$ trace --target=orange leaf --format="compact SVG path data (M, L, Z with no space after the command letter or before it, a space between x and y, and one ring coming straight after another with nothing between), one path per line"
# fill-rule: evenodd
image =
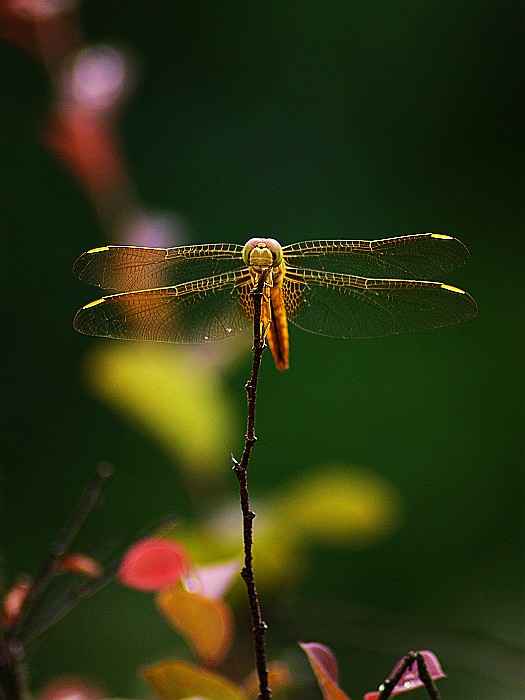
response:
M323 644L315 643L300 643L299 645L305 652L311 665L316 677L323 696L324 700L351 700L340 688L338 684L338 670L336 660L332 651Z
M163 661L142 669L141 675L155 690L164 700L181 700L192 697L209 698L213 700L248 700L248 697L242 689L223 677L210 671L182 661Z
M156 601L160 610L171 624L190 642L199 658L205 666L217 666L230 648L233 638L233 617L229 607L221 600L213 600L198 593L193 593L178 587L173 587L160 590L157 594Z
M272 693L277 693L291 685L292 681L292 676L287 666L280 663L273 663L268 665L268 682L271 689ZM246 680L243 684L243 688L251 699L256 700L259 694L259 684L257 674L255 671Z

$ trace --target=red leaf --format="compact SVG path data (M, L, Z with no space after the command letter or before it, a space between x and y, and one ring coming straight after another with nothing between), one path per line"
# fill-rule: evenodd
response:
M411 666L406 669L393 689L391 693L392 697L401 693L418 688L424 687L424 683L420 678L416 659ZM443 671L436 656L431 651L419 651L423 658L429 674L431 678L435 680L446 676ZM363 700L377 700L381 692L375 691L366 694ZM398 661L398 662L392 671L390 677L394 675L401 665L404 663L405 657Z
M57 559L55 566L58 573L75 573L90 578L99 578L102 574L102 568L98 562L89 556L79 553L63 555Z
M299 645L306 653L316 677L323 696L324 700L351 700L340 688L338 684L338 672L337 663L334 654L327 646L314 642L312 643L300 643Z
M146 538L136 543L128 550L121 563L118 574L119 579L124 585L141 590L150 591L158 590L171 585L180 580L181 576L185 574L189 567L189 558L183 547L175 541L156 538Z
M2 619L3 624L7 627L12 627L17 621L21 611L27 599L31 592L32 582L30 578L22 577L5 595L3 602Z
M36 700L104 700L107 696L107 692L87 681L79 677L73 676L66 676L54 680L45 686L36 696Z

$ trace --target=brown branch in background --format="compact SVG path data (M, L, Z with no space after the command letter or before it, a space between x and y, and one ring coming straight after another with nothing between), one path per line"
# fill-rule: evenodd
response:
M0 700L26 700L30 698L25 660L25 649L27 644L51 627L73 609L78 603L97 592L114 578L121 564L121 555L117 556L110 564L95 571L93 576L78 569L76 573L84 574L88 579L70 587L53 605L41 610L41 603L56 578L64 572L60 565L79 531L99 502L105 485L112 472L111 465L101 462L57 538L51 543L48 554L33 582L20 579L18 603L11 611L13 618L6 621L6 599L4 599L4 636L0 645ZM172 515L167 515L141 533L144 538L172 526L177 521Z
M38 605L50 582L56 575L55 567L58 560L68 549L80 529L98 502L107 479L112 475L112 467L107 463L101 463L97 468L92 478L79 502L57 538L50 545L48 556L35 578L18 619L15 625L9 634L9 638L19 640L23 638L25 625Z
M253 522L255 514L250 507L247 480L247 468L252 449L256 441L255 429L256 392L260 365L265 344L263 335L261 331L261 307L267 270L260 275L257 285L252 292L254 315L254 341L252 371L251 376L245 386L247 392L248 408L247 430L244 449L240 463L232 456L233 468L239 484L241 507L243 518L243 532L245 560L241 575L246 585L252 620L252 628L256 665L260 691L259 696L260 700L267 700L271 698L271 691L268 684L268 675L265 636L267 625L262 619L261 610L254 577L252 549L253 543Z
M25 700L29 697L24 657L25 643L24 635L27 626L31 625L33 615L56 574L56 564L60 557L65 553L100 498L104 485L112 473L111 467L103 462L97 469L81 499L56 540L51 544L48 555L44 563L21 601L21 608L11 628L6 631L5 636L0 647L0 700Z
M0 652L0 700L29 700L26 666L22 647L16 644L12 644L8 647L4 645Z

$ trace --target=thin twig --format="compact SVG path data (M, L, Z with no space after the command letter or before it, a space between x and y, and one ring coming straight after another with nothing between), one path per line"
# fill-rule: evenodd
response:
M68 549L81 527L100 498L105 483L112 474L112 467L106 463L101 463L96 470L84 493L81 497L75 509L57 538L51 543L47 557L35 578L16 624L9 634L10 639L18 639L23 636L26 623L31 619L33 612L38 605L50 582L55 576L55 566L57 561Z
M437 687L429 672L422 654L419 652L415 652L416 659L419 675L425 686L427 693L432 700L441 700L441 696Z
M24 651L22 646L15 642L9 644L5 643L0 651L0 700L28 700L29 696L26 664L24 657Z
M247 429L242 457L239 463L232 455L233 468L239 484L241 507L243 517L244 565L241 574L246 586L251 614L256 666L259 682L259 700L267 700L271 699L271 691L268 684L268 671L267 667L265 635L267 626L262 617L254 576L252 551L253 541L253 521L255 514L250 507L247 480L247 468L252 449L256 441L255 428L256 393L260 364L265 343L261 330L261 314L262 300L267 271L263 271L258 280L256 287L252 292L254 315L254 341L252 371L251 376L246 385L248 408Z
M419 651L411 651L404 657L403 661L394 673L388 678L384 682L381 687L381 692L377 700L388 700L391 696L392 692L406 670L411 667L415 663L417 664L419 676L424 685L428 695L433 700L441 700L441 696L437 687L429 673L424 659L422 655Z
M120 566L122 557L120 555L113 561L104 567L102 574L96 579L83 581L68 590L66 594L54 605L42 614L31 626L27 626L19 640L23 645L27 645L55 624L66 615L80 602L98 592L115 578ZM177 522L177 518L170 514L165 516L159 521L142 531L137 539L158 535L172 526Z
M24 700L29 696L26 669L24 658L25 641L23 637L26 632L26 628L32 624L33 615L46 592L49 584L56 574L56 561L65 553L100 497L105 482L112 473L111 467L104 462L97 469L71 516L64 526L59 536L50 546L48 555L33 582L15 625L6 634L0 650L0 700Z

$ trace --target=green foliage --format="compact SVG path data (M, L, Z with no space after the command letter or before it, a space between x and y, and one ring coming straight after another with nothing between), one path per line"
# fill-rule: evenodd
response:
M254 235L272 235L283 243L312 238L373 238L434 229L459 236L470 248L473 260L453 281L472 292L482 311L474 323L427 333L349 343L292 332L290 373L279 376L264 357L257 417L258 437L250 482L264 554L265 503L273 513L319 464L357 465L387 492L391 520L376 540L319 542L314 531L285 543L303 577L287 581L271 610L273 654L294 656L295 641L302 636L326 640L343 660L341 687L369 689L411 645L435 649L449 672L449 697L516 700L523 693L511 673L502 678L486 658L511 667L522 635L523 575L523 351L521 242L522 136L522 25L518 6L489 0L406 3L230 3L226 5L89 1L80 10L90 42L115 38L138 55L137 90L118 123L129 168L147 208L173 211L192 242L231 240L241 244ZM7 42L0 46L0 165L3 248L2 449L6 586L18 571L35 571L44 549L66 517L71 499L102 457L112 461L118 473L107 495L112 518L96 525L90 544L105 549L107 532L132 533L164 511L182 513L189 540L209 543L209 531L219 521L238 538L238 517L223 509L213 521L211 508L234 499L229 453L241 444L250 346L226 342L192 387L176 356L164 348L165 375L137 376L135 387L108 362L120 353L136 354L119 368L136 368L143 349L103 346L73 333L71 316L89 298L70 273L71 263L85 249L108 242L91 201L77 181L42 144L42 128L52 103L52 86L39 61ZM116 694L135 698L146 691L132 678L141 663L188 653L142 595L116 589L105 591L53 630L31 656L35 686L64 671L101 676ZM154 391L174 426L170 436L155 419L150 405ZM147 412L140 418L129 395L142 392ZM299 689L300 698L317 697L311 687ZM209 550L210 561L224 552ZM270 530L267 542L279 541Z

